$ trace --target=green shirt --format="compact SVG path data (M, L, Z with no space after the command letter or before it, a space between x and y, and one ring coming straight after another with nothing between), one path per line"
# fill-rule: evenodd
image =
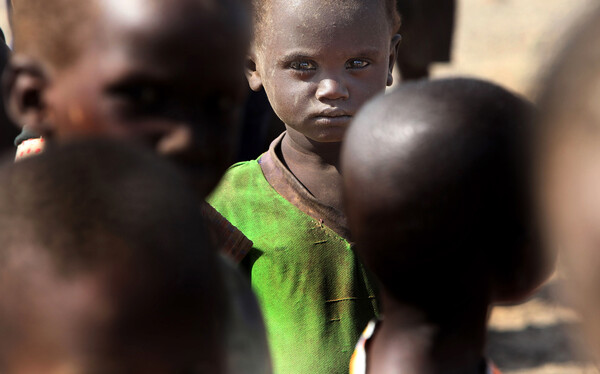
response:
M369 321L378 315L375 295L363 266L359 261L349 242L318 221L302 211L284 198L268 183L257 160L235 164L229 169L219 187L209 199L209 203L255 244L241 265L249 274L264 315L275 374L302 373L347 374L349 361L360 334Z

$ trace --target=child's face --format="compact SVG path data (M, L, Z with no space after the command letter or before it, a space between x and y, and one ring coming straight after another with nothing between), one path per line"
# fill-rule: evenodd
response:
M98 26L94 40L89 40L80 57L73 65L57 72L45 94L47 121L51 123L52 132L48 137L61 140L84 136L109 136L146 142L160 153L172 158L212 184L216 182L229 161L235 138L235 126L245 93L242 68L245 55L246 40L241 31L244 26L228 24L193 1L179 0L166 2L134 0L127 1L109 0L99 2Z
M386 84L391 84L391 70L394 62L397 39L392 40L389 26L382 4L352 4L346 9L331 1L324 6L320 0L304 0L291 3L278 0L271 0L272 8L256 43L253 59L256 65L256 71L250 71L248 77L251 87L256 90L263 86L276 113L288 127L317 142L340 142L351 119L365 102L376 94L384 91Z
M600 284L600 141L598 130L599 118L579 118L573 114L568 121L558 126L551 136L543 166L544 174L542 181L542 194L544 206L542 217L546 222L548 244L552 250L559 250L562 266L569 286L565 295L568 300L576 305L583 318L585 333L593 345L592 352L600 358L600 322L597 317L600 312L600 295L598 291Z

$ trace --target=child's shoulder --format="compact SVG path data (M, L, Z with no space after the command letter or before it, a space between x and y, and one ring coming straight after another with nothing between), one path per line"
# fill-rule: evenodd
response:
M268 186L263 174L258 160L250 160L236 163L229 167L222 179L217 187L208 199L211 205L213 201L225 198L230 198L246 191L255 193L255 190L264 188Z
M256 213L261 207L270 206L277 198L276 193L266 179L263 173L260 163L260 159L256 160L240 162L233 165L228 169L218 186L208 198L207 202L211 205L231 222L234 217L238 215L243 214L242 210Z
M280 225L296 228L303 225L315 226L319 223L295 206L278 192L269 182L265 176L263 168L266 160L258 158L258 160L242 162L232 165L228 170L218 186L206 201L233 225L243 232L250 240L255 241L255 233L262 233L266 230L282 229Z
M258 160L253 160L237 162L228 168L223 178L223 181L233 178L246 177L252 176L256 173L257 169L260 169L259 160L261 159L256 159Z

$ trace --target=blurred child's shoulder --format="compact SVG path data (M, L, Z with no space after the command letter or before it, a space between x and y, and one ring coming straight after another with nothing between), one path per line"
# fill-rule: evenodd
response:
M268 184L262 172L260 164L260 158L254 160L238 162L229 167L217 187L208 199L211 204L224 198L230 198L246 191L251 191L268 187Z
M232 214L236 216L243 213L239 209L248 210L248 213L257 209L257 205L273 200L273 193L276 194L266 179L261 168L260 157L255 160L239 162L231 166L226 172L218 186L208 198L207 202L229 220L233 219Z
M241 178L250 178L255 177L260 171L260 156L258 159L238 162L229 167L226 172L222 179L221 184L227 181L235 180Z

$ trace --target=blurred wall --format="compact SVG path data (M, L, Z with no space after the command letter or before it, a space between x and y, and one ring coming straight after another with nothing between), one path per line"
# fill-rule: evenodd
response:
M577 17L586 11L593 0L458 0L458 10L453 52L451 65L439 64L433 67L433 76L439 77L458 74L486 78L506 86L529 97L534 97L537 91L537 82L541 72L560 47L565 31Z

